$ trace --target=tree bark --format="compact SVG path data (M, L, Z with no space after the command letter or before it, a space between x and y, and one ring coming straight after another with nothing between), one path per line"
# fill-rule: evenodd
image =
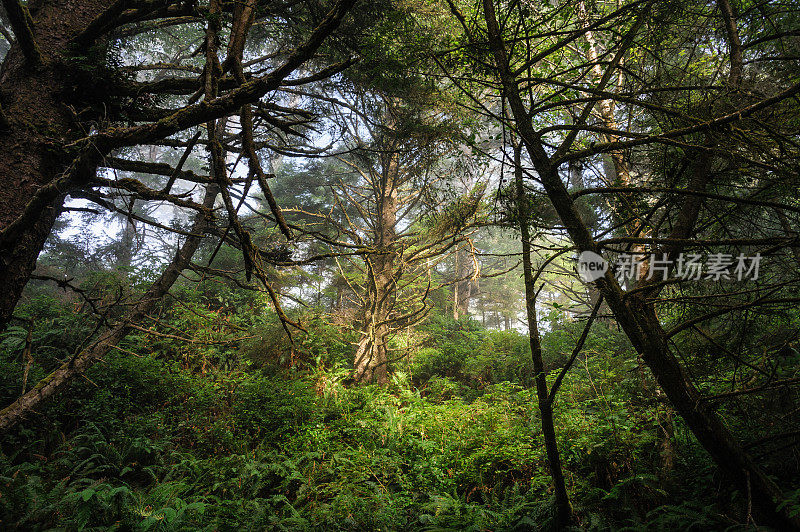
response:
M367 278L368 287L362 334L355 354L354 375L356 382L366 383L372 382L382 385L388 383L388 343L390 331L389 322L394 306L396 292L395 271L397 257L396 246L397 235L396 230L398 210L397 188L399 167L399 154L390 152L383 155L376 209L376 252L367 256Z
M69 95L69 75L65 65L64 53L69 47L69 39L87 25L109 5L103 0L67 0L62 2L43 2L33 14L33 33L44 61L35 66L26 60L26 55L18 43L10 49L0 69L0 98L9 127L0 130L0 261L0 328L5 327L36 263L36 259L59 213L69 186L66 182L55 184L54 180L73 160L64 146L85 135L70 112L70 105L76 104ZM88 177L88 169L81 176Z
M467 243L461 243L455 254L456 267L455 268L456 282L453 288L454 299L453 310L453 318L457 320L461 317L469 314L469 307L472 295L473 282L471 278L474 269L472 260Z

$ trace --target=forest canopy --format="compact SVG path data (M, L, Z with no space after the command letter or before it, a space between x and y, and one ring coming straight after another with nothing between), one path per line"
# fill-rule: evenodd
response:
M4 529L243 530L800 530L800 48L800 4L794 1L568 0L300 0L0 0L0 521Z

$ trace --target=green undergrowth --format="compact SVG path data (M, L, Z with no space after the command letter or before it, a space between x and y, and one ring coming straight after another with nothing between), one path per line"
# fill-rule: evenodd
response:
M6 438L0 465L0 519L11 529L251 530L528 530L547 529L550 518L549 482L532 390L509 382L491 384L466 399L458 393L458 383L439 376L419 388L404 373L396 373L390 388L344 386L342 372L318 372L294 379L261 371L196 374L148 357L134 359L118 353L70 389L66 401L50 405L40 418ZM594 384L611 388L602 401L585 390L579 374L566 379L563 394L575 397L557 408L560 442L580 526L596 529L644 526L651 520L688 524L699 514L697 524L714 522L714 512L690 506L665 508L668 481L650 473L659 463L658 411L647 406L635 407L614 398L613 375L598 375Z
M416 347L407 360L394 366L388 387L352 385L347 362L350 339L324 323L310 325L310 337L298 337L291 352L276 340L259 360L257 340L276 331L272 321L235 322L254 331L241 349L223 344L188 347L165 337L154 340L135 335L22 424L3 436L0 458L0 520L3 530L549 530L552 525L551 485L541 434L535 393L530 385L528 339L514 331L489 331L471 321L434 318L404 341ZM601 328L588 339L583 354L563 379L555 405L556 431L578 530L738 530L734 518L743 498L728 488L661 396L615 329ZM81 327L63 309L43 307L35 311L52 319L49 329L32 334L52 367L72 350ZM22 331L10 330L3 336L0 385L5 403L20 393ZM554 324L542 339L552 384L579 331L580 324ZM224 334L209 317L183 310L171 318L191 322L197 335L212 339ZM44 362L32 367L29 383L45 374Z

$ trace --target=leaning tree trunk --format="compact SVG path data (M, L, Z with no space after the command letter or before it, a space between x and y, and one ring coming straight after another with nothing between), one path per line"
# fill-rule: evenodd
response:
M77 375L84 372L104 356L128 334L132 327L142 320L159 302L189 264L200 244L203 235L211 222L211 211L218 193L218 187L210 184L206 189L203 205L209 210L205 213L198 214L191 229L191 236L188 236L169 265L117 325L101 334L93 344L60 366L30 390L0 412L0 432L6 431L17 423L28 413L35 410L39 404L56 393L70 382Z
M644 360L676 410L684 419L695 436L716 462L744 493L751 493L754 506L771 525L787 530L800 528L800 519L790 516L786 508L777 509L783 497L779 488L749 456L710 405L701 396L670 349L666 334L648 298L651 294L645 290L625 298L612 272L595 282L622 328ZM545 189L567 230L580 251L600 252L573 204L571 197L561 181L557 170L539 158L543 153L541 147L529 141L536 137L527 137L526 147L534 160L538 160L537 168ZM523 126L519 128L523 138L533 132Z
M695 436L721 469L733 480L743 493L751 493L753 505L770 525L787 530L800 528L800 518L790 516L787 508L778 509L783 497L780 489L748 455L708 402L704 401L669 347L667 336L648 298L651 294L643 291L626 298L610 270L596 284L625 333L650 369L677 412L682 416ZM564 186L556 169L550 165L540 145L534 143L530 123L521 125L520 131L550 199L579 251L599 252L590 232L583 223L567 190Z

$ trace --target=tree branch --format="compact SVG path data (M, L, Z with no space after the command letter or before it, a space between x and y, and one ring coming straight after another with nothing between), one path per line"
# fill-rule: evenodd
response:
M33 30L33 22L27 7L23 6L18 0L1 0L9 19L13 32L25 58L29 65L36 66L40 65L43 61L41 52L35 40Z

